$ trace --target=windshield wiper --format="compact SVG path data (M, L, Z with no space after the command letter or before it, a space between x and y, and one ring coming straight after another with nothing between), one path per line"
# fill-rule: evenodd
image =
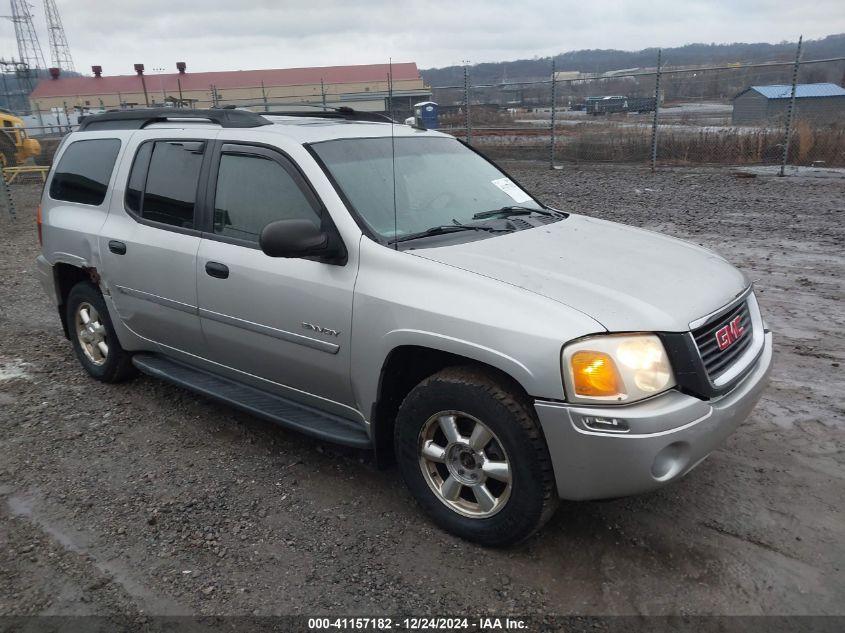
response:
M500 208L476 213L472 216L472 219L484 219L502 215L506 216L523 215L529 215L533 213L550 216L555 214L553 212L545 209L538 209L515 205L505 206Z
M507 228L497 228L488 226L463 224L454 219L452 224L431 227L423 231L402 236L389 241L390 244L400 242L407 241L429 236L440 235L465 230L470 230L492 232L513 232L513 229Z

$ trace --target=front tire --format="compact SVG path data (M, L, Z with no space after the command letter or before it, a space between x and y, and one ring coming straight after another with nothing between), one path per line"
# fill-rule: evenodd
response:
M124 381L135 375L136 371L131 361L131 355L121 347L113 326L104 300L98 289L89 283L83 282L74 286L69 293L66 309L67 324L74 350L81 365L93 378L106 383L116 383Z
M399 467L405 481L417 501L438 526L462 538L488 546L504 546L520 542L539 530L552 515L558 502L549 454L532 406L526 399L515 393L516 389L491 373L472 367L446 369L424 380L409 393L400 407L396 422L394 441Z

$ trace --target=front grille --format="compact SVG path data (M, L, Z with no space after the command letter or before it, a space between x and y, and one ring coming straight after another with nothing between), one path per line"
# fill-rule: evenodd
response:
M707 373L711 381L716 379L736 362L752 343L752 325L747 300L741 303L730 311L714 319L692 332L697 347ZM730 330L730 324L736 317L740 317L741 335L730 343L724 350L720 350L716 334L720 330L727 326Z

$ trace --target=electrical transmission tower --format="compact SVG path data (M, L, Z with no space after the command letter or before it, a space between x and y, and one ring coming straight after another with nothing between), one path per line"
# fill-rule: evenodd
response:
M74 65L58 9L54 0L44 0L44 7L47 24L48 33L51 55L51 60L54 66L66 71L75 71Z
M29 70L30 76L37 76L37 70L47 68L29 8L28 3L24 0L11 0L11 8L12 12L11 19L14 24L20 61L24 63Z

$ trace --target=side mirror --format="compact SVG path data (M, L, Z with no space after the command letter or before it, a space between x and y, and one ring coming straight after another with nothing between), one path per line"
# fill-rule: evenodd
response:
M259 239L259 245L262 251L270 257L295 258L331 255L328 251L329 241L329 235L310 221L302 219L290 219L276 221L269 224L262 230Z

